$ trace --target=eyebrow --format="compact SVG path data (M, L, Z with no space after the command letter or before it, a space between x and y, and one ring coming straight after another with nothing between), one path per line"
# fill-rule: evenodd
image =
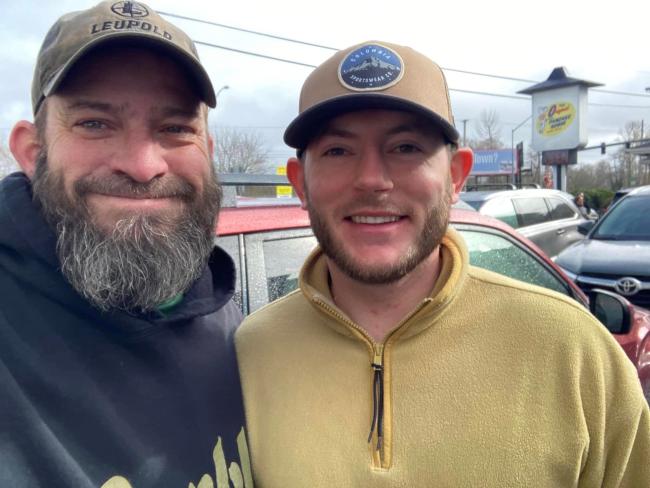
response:
M128 105L117 106L110 103L91 100L82 100L74 101L66 105L66 109L70 111L87 109L96 110L102 112L116 114L127 110ZM184 118L192 118L199 117L201 105L197 104L191 108L176 106L166 106L152 109L152 112L157 113L163 117L172 117L176 116Z
M195 118L200 116L201 108L201 104L197 104L191 108L171 106L162 107L162 108L156 111L160 113L164 117L174 117L191 118Z
M100 111L105 112L114 112L118 111L117 108L109 103L95 101L89 100L78 100L73 102L66 104L66 109L70 111L74 110L87 109L91 109Z

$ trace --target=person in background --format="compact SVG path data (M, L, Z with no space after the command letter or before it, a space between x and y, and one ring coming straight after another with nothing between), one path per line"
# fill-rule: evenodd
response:
M18 121L10 135L10 148L23 171L5 177L0 184L0 487L144 488L170 486L252 486L233 336L242 314L233 302L234 264L226 253L212 244L222 194L212 164L213 143L207 132L207 108L216 106L213 87L189 36L142 3L112 1L62 16L48 32L38 55L32 88L34 122Z
M582 214L586 218L593 218L595 213L587 204L585 200L584 192L579 192L575 197L574 201L576 205ZM596 216L597 218L597 213Z
M609 332L580 304L562 295L470 266L464 239L448 225L449 213L472 167L472 151L458 147L446 81L439 66L410 47L372 40L340 51L315 69L303 84L298 115L285 131L285 142L298 151L288 162L287 174L309 216L319 246L306 260L299 276L300 288L246 318L236 337L255 481L266 488L317 487L650 487L650 414L634 367Z

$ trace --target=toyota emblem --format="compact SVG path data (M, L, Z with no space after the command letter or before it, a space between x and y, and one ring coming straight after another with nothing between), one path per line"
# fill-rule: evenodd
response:
M623 277L615 282L615 288L617 292L623 295L628 296L636 294L640 290L642 285L640 281L632 277Z

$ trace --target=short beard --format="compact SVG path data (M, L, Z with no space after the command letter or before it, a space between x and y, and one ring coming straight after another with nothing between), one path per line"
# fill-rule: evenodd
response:
M309 215L312 229L324 254L334 262L341 271L354 280L367 284L387 284L396 282L411 272L433 252L440 245L448 227L450 209L452 197L452 185L449 175L445 184L445 190L428 210L424 226L418 238L397 263L390 267L381 269L369 267L361 267L346 251L346 243L337 241L328 225L311 203L306 185L303 184L305 190Z
M214 244L214 231L221 201L221 190L213 170L204 183L203 195L197 196L195 189L188 183L179 179L157 180L144 184L136 182L125 175L113 175L102 180L84 179L75 182L72 199L66 194L62 173L49 170L46 154L39 157L32 182L34 198L41 206L44 217L57 235L56 250L63 275L80 295L102 311L116 309L134 313L144 313L155 309L163 303L187 291L203 272ZM116 191L123 195L149 194L173 196L183 201L183 211L173 218L156 215L132 215L117 221L111 231L102 230L94 221L84 199L85 193L101 188Z

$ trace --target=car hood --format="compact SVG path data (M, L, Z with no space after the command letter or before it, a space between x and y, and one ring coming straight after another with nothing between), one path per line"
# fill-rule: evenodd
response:
M619 275L650 276L650 241L610 241L585 239L562 251L554 262L564 269L576 274L590 274L599 273Z

